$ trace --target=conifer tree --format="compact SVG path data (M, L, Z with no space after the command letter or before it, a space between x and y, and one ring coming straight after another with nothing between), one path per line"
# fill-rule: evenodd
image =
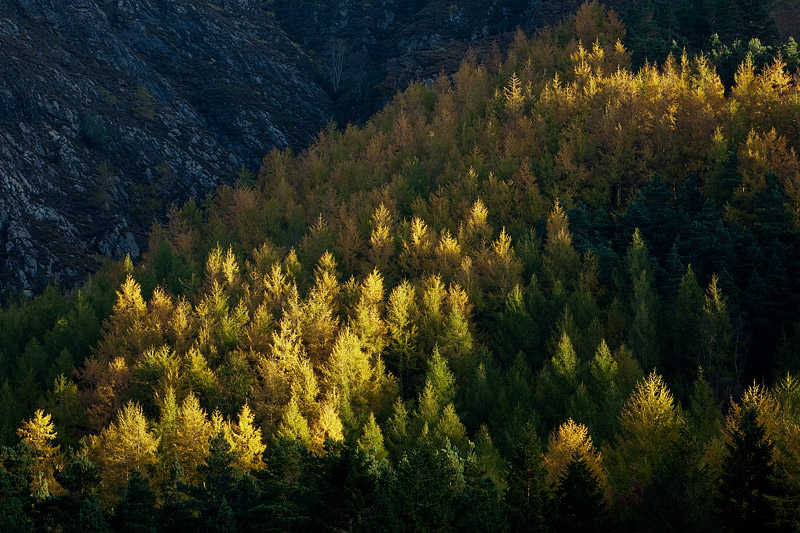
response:
M32 479L31 484L31 493L35 495L37 499L46 499L58 486L54 478L54 472L59 460L59 445L53 445L56 435L54 425L51 420L51 416L40 409L35 411L34 415L31 419L24 421L22 425L17 431L19 437L31 450L33 457L33 464L31 468Z
M114 490L121 491L131 471L136 470L143 471L155 463L159 439L150 432L147 421L140 405L129 401L118 413L116 420L98 436L91 439L91 446L93 453L102 469L105 487L112 495Z
M725 300L718 285L718 277L714 275L706 291L703 309L703 317L701 325L702 339L702 348L706 364L714 377L733 375L737 374L736 355L733 344L733 329Z
M547 239L545 243L543 257L543 266L551 284L556 282L569 283L576 279L579 267L579 258L572 245L572 234L569 228L569 221L563 208L557 200L547 219L546 229L547 233Z
M326 252L320 259L315 271L315 282L304 305L302 332L311 360L317 362L322 362L328 354L332 346L339 323L337 315L336 299L339 293L340 289L336 274L336 263L331 253Z
M231 425L230 432L225 436L228 436L232 451L237 455L237 465L242 469L246 471L261 470L264 466L262 459L262 455L266 447L262 442L261 428L254 426L254 415L246 402L242 407L239 413L237 422Z
M606 475L603 465L602 454L595 448L586 426L575 422L570 418L551 435L544 458L550 484L555 487L564 474L569 463L576 459L583 461L586 467L590 469L592 475L602 487L606 486Z
M380 428L375 419L374 413L370 413L369 419L364 426L362 435L358 439L357 444L367 457L369 457L378 464L387 457L387 452L384 443L384 438Z
M577 389L579 384L578 379L578 361L571 341L565 331L561 336L554 355L544 368L539 374L536 391L537 402L544 414L548 423L555 424L566 416L570 399Z
M569 462L560 477L555 491L557 499L557 509L554 521L555 529L561 531L603 531L605 506L603 492L599 481L589 466L583 458L575 456Z
M770 504L770 498L774 490L771 477L773 473L773 451L774 445L767 436L764 426L758 422L758 411L753 406L744 406L739 414L736 424L729 426L729 440L726 444L727 455L723 464L719 487L721 502L722 519L730 531L751 531L755 528L764 531L772 527L775 519L775 513Z
M676 299L672 305L671 319L670 323L673 348L673 354L670 360L670 368L677 370L684 370L687 361L700 362L701 355L700 350L702 343L700 331L703 315L703 294L691 265L689 265L681 278Z
M307 448L311 446L311 435L308 423L300 412L297 401L292 398L285 410L281 421L277 429L276 437L294 441Z
M154 526L154 516L156 501L156 495L150 486L148 479L142 476L138 470L134 469L131 473L121 499L115 507L114 524L114 530L130 533L145 533L151 531Z
M197 467L203 463L208 453L208 444L212 434L212 427L207 414L200 406L198 398L193 395L189 395L183 400L176 417L173 449L184 472L185 478L188 482L197 482Z
M682 443L683 438L684 418L671 393L660 375L653 371L647 377L640 381L620 414L620 429L613 452L610 469L614 483L619 488L628 487L634 479L643 484L647 483L657 468L669 459Z
M549 517L549 504L550 494L547 479L547 473L544 464L539 437L534 426L529 423L525 427L518 441L514 444L512 453L508 463L508 467L506 477L508 486L505 496L505 501L510 526L513 531L546 531L546 524Z
M512 73L508 85L503 90L505 98L505 107L508 112L512 114L517 113L522 109L525 99L521 80L517 77L516 73Z
M387 307L387 323L389 338L389 343L387 353L387 365L398 377L401 395L409 393L412 384L408 382L418 369L417 342L417 328L414 319L416 312L415 289L408 281L404 280L392 290Z

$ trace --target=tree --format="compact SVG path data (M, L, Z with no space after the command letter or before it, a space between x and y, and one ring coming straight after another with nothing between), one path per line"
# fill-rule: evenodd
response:
M203 485L196 487L200 497L203 514L207 517L215 517L218 511L219 505L223 498L227 497L233 489L241 473L236 465L237 455L232 451L224 430L217 432L210 440L209 453L203 464L198 467L198 472L204 481Z
M387 355L387 364L397 375L399 381L400 391L403 396L409 393L412 387L411 378L418 370L417 339L417 329L414 319L416 314L415 289L408 281L404 280L392 290L387 307L387 321L389 340Z
M670 320L673 354L669 361L671 369L684 370L688 361L700 364L702 340L700 331L703 315L703 291L690 264L681 278L676 299L672 304Z
M548 510L550 495L547 474L544 464L539 437L534 426L528 422L524 428L518 441L514 443L512 454L509 460L506 476L508 486L505 495L505 500L510 526L513 531L546 531L546 522L549 517Z
M706 291L703 309L703 318L701 324L703 355L713 377L720 377L738 374L737 357L733 344L733 329L725 300L718 285L718 277L714 275Z
M554 355L539 374L536 391L537 403L543 411L547 422L554 425L564 418L567 414L570 399L578 388L578 362L576 354L569 336L565 332L561 335Z
M380 428L375 419L374 413L370 413L369 419L363 428L362 436L358 438L357 445L364 453L368 457L377 463L379 463L387 457L387 452L384 445L384 438Z
M209 440L212 435L212 426L205 411L201 408L198 398L194 395L188 395L183 401L177 416L173 447L178 460L184 472L185 478L188 482L194 482L198 480L197 469L204 461L209 451Z
M327 49L326 58L324 62L325 69L331 82L334 94L338 93L343 71L344 59L346 52L346 45L344 40L336 38L329 41Z
M554 520L555 530L560 531L601 531L605 522L605 507L604 496L600 482L586 461L576 454L568 463L559 478L555 491L557 499L557 510Z
M277 429L276 436L282 438L294 441L307 448L311 446L311 435L308 423L300 412L297 401L293 397L285 410L280 423Z
M46 414L40 409L35 411L34 415L31 419L24 421L22 425L17 431L18 436L31 450L34 462L31 468L32 479L30 489L37 499L46 499L58 486L54 477L54 472L59 460L59 446L54 446L53 441L56 437L55 429L50 414Z
M392 492L393 509L398 523L413 531L449 529L453 521L453 503L465 488L464 464L456 449L447 442L443 448L437 445L429 438L423 436L414 449L398 463L396 477Z
M546 229L547 233L547 239L544 246L543 263L544 269L551 284L556 282L569 283L576 280L579 269L580 260L573 247L572 240L573 236L569 228L569 221L563 208L557 200L547 219Z
M114 526L115 530L130 533L147 533L151 531L155 523L154 519L156 500L156 496L149 483L148 479L142 476L138 470L134 469L129 477L128 484L119 502L115 507Z
M660 353L658 341L658 331L656 326L659 322L660 312L660 306L647 248L637 227L634 233L632 241L626 256L625 264L629 278L630 295L629 300L631 316L627 343L645 369L651 369L660 365Z
M150 432L147 421L140 405L130 401L118 412L116 420L98 436L92 438L90 447L97 462L101 466L105 486L108 497L113 497L114 493L119 494L125 485L130 473L135 469L140 472L155 464L159 439Z
M574 422L572 419L568 419L551 435L544 459L548 474L548 481L552 486L556 486L564 475L569 464L577 460L583 461L585 467L589 469L600 488L604 488L607 484L602 455L595 447L585 425Z
M230 432L228 435L232 450L237 455L237 465L245 471L259 470L263 468L262 454L266 448L262 441L261 429L254 426L254 416L247 403L242 406L236 423L231 425Z
M514 114L522 110L525 100L525 94L524 94L521 80L517 76L514 71L509 79L509 85L503 88L505 100L505 108L509 113Z
M680 444L683 438L684 418L671 393L660 375L653 370L647 378L640 381L620 414L620 430L614 450L610 469L615 488L627 488L634 480L643 485L648 482L656 469L667 460Z
M726 444L727 455L722 466L719 488L721 500L720 504L723 520L729 531L764 531L774 523L775 513L770 504L769 497L775 493L771 478L773 474L773 452L774 444L769 440L764 427L758 420L758 412L754 406L745 406L728 425L728 440Z

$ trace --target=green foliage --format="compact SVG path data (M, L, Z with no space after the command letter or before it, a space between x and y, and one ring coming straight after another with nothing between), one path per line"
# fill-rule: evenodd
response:
M570 531L596 531L604 529L605 517L605 507L603 494L598 480L587 465L583 458L575 457L567 465L565 471L559 479L555 492L557 500L557 509L554 521L557 530Z
M758 422L758 411L753 407L745 407L740 414L738 423L730 435L730 441L726 443L727 455L723 465L719 488L723 520L730 531L750 531L753 527L764 528L772 527L775 519L775 512L771 506L769 498L774 490L771 478L773 471L773 444L769 441L764 426Z
M519 32L503 62L466 57L457 72L409 87L362 127L329 128L302 154L272 151L256 175L246 172L199 203L191 199L152 230L149 249L137 266L128 258L108 265L70 296L52 287L33 299L10 299L0 314L0 439L10 445L18 428L27 446L3 450L0 466L0 519L5 529L82 530L133 529L306 530L622 530L711 528L707 516L740 516L787 529L796 522L800 477L798 386L793 376L734 400L726 423L720 403L744 383L797 370L797 303L800 285L800 191L798 84L780 61L769 64L772 42L753 40L742 2L729 3L730 20L719 21L723 2L631 3L626 50L625 29L615 14L592 2L557 27L528 38ZM144 121L155 121L159 104L145 87L138 88L132 112ZM720 34L708 56L664 54L704 45L711 30ZM768 34L763 10L753 8L752 23ZM758 411L754 422L739 412L751 403ZM784 47L787 64L797 63L791 42ZM646 57L660 62L631 70ZM552 435L544 456L540 435ZM80 452L59 451L83 443Z

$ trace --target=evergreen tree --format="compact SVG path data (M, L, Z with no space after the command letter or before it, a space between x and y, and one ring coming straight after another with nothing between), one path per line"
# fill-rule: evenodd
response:
M113 524L115 530L132 533L145 533L151 531L155 524L155 514L156 496L149 483L148 479L143 477L139 471L134 469L129 476L128 484L124 491L120 500L116 506Z
M726 444L727 455L722 466L719 488L722 519L728 531L752 531L756 529L763 531L770 529L775 522L775 513L770 503L770 497L774 492L772 477L774 469L773 460L774 444L769 440L764 427L758 420L758 413L754 406L746 406L741 409L737 421L729 430L729 440Z
M598 480L583 458L576 456L569 461L559 479L555 492L557 500L557 509L553 522L554 530L559 531L605 531L605 505L603 493Z
M510 528L514 531L545 531L547 521L549 517L549 504L550 496L539 437L534 426L529 423L525 427L518 442L514 444L513 452L509 461L506 477L508 486L505 496L505 501Z

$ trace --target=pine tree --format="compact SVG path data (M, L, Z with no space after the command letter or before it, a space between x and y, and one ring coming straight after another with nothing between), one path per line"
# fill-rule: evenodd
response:
M757 409L746 405L741 411L735 425L729 428L729 440L726 444L727 455L723 464L719 488L721 499L722 518L729 531L738 531L747 532L757 530L762 531L769 530L774 522L775 513L770 504L769 498L774 492L772 481L773 469L773 453L774 445L767 436L764 426L759 423Z
M578 456L574 456L566 466L564 472L560 475L555 492L557 499L557 510L554 521L555 529L559 531L600 531L604 529L605 515L605 506L603 493L599 481L585 460Z
M714 274L706 292L703 310L703 319L701 324L702 340L702 348L706 364L714 377L736 375L738 371L736 357L733 344L733 329L725 300L718 285L718 277Z
M539 437L534 426L529 423L525 427L518 441L514 444L512 454L509 461L506 476L508 486L505 496L505 501L510 526L513 531L546 531L546 523L549 517L549 502L550 496Z
M236 520L233 511L227 501L227 498L223 497L217 514L211 525L210 529L216 533L236 533L239 531L237 527Z
M138 470L134 468L129 477L128 484L123 493L121 499L115 508L114 529L118 531L132 533L146 533L151 531L155 523L154 519L156 500L156 496L149 483L148 479L143 477Z
M215 516L218 509L218 503L232 491L241 472L236 466L237 454L232 451L224 430L219 432L210 439L209 453L203 464L198 467L198 472L205 483L197 488L203 508L203 514L208 517Z
M670 369L685 370L688 362L700 363L702 343L700 329L703 317L703 294L691 265L689 265L682 277L679 284L677 297L672 305L670 325L673 349L673 353L670 359Z

